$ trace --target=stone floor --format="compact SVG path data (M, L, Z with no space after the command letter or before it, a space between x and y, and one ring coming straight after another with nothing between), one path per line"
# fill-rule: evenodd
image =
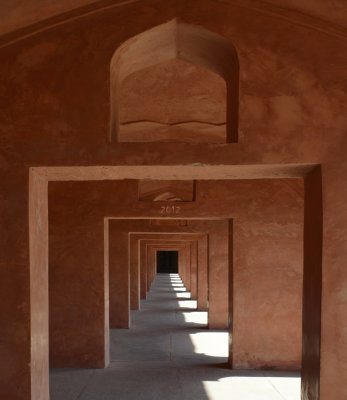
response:
M177 274L161 274L156 277L147 300L141 303L141 311L131 312L131 330L111 330L111 365L105 370L59 369L51 370L51 400L194 400L300 400L300 375L292 372L240 371L232 371L226 368L228 345L228 334L224 331L210 331L206 329L207 313L196 311L196 302L191 299Z

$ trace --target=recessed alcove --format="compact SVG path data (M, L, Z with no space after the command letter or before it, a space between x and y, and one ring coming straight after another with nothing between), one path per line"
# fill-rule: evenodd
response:
M238 120L238 89L239 71L237 54L233 45L223 37L198 26L190 25L175 19L144 32L126 41L120 46L112 57L110 74L111 86L111 119L110 140L118 142L165 142L188 143L220 143L237 142Z
M121 87L119 107L119 141L134 142L151 142L155 141L168 142L176 141L193 142L226 142L226 85L224 80L217 74L209 70L178 59L174 59L136 72L126 78Z

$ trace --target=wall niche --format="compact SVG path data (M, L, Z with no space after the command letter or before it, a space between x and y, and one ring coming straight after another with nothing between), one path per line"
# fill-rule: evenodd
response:
M111 123L110 140L118 142L166 142L189 143L220 143L237 142L238 118L238 91L239 71L237 54L233 45L223 37L197 26L186 24L175 19L168 23L155 27L128 40L117 49L111 61Z
M195 181L191 180L184 180L179 181L171 180L139 180L139 201L156 202L190 202L195 201Z

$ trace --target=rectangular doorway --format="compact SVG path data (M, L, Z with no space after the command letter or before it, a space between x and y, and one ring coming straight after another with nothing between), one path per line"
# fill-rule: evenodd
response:
M178 273L178 251L157 251L157 273Z

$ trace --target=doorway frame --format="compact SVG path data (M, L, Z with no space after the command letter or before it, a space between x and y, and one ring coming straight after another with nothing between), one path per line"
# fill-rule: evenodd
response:
M36 400L49 400L48 292L48 181L82 181L105 180L141 179L167 180L168 175L174 180L210 180L257 179L304 178L304 271L303 284L302 361L301 396L302 400L319 400L320 368L322 269L323 223L322 184L321 167L317 164L278 164L274 165L202 165L154 166L105 166L73 167L33 167L29 169L29 238L30 260L30 329L31 351L31 395Z

